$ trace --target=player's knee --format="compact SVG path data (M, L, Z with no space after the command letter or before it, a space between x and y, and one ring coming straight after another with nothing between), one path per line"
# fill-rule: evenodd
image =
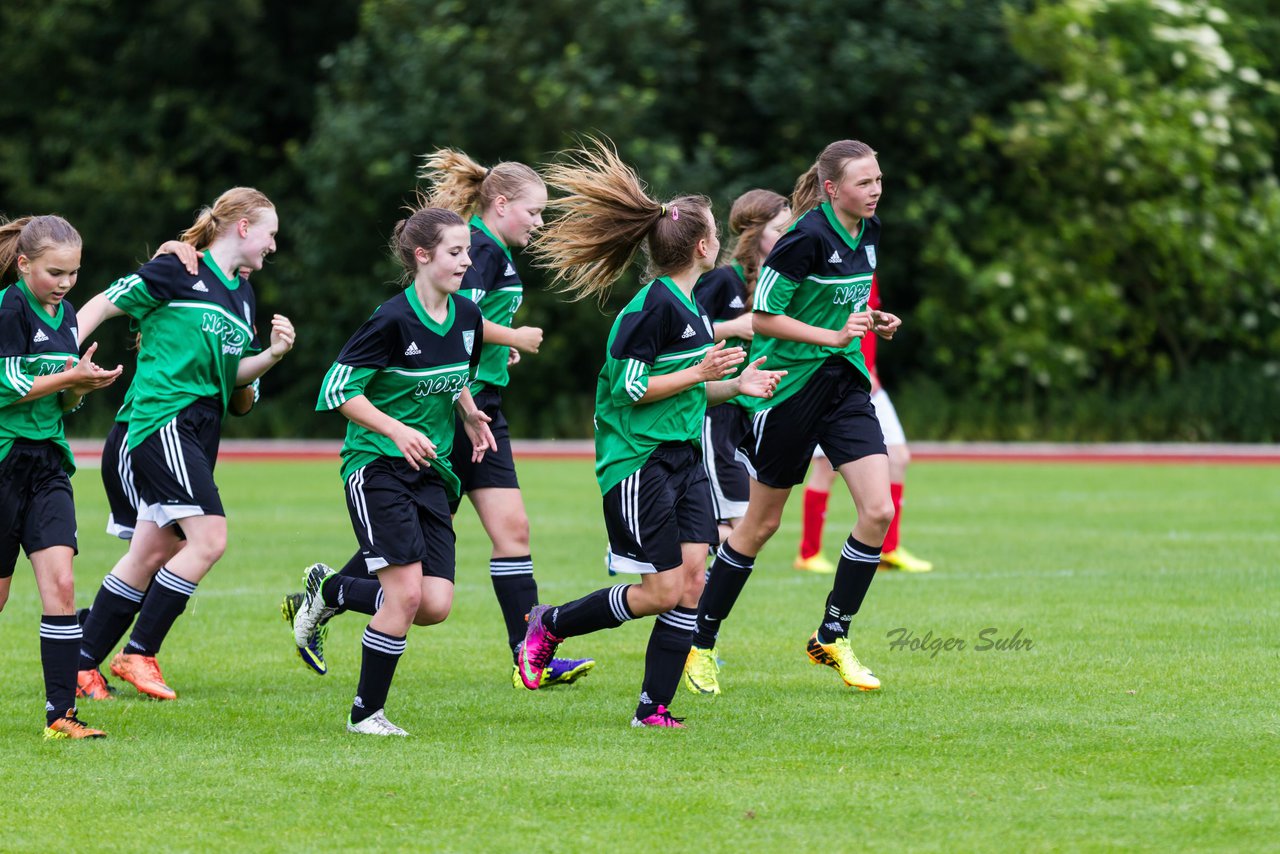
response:
M894 517L894 508L891 500L886 496L885 500L875 502L867 506L858 516L863 519L872 527L882 530L887 530Z
M0 589L0 612L3 611L9 597L9 592L8 587Z
M430 602L422 599L414 619L414 625L421 626L435 625L444 622L451 612L451 602Z
M55 576L44 592L48 599L43 606L51 612L66 613L74 611L74 581L70 566L66 571Z

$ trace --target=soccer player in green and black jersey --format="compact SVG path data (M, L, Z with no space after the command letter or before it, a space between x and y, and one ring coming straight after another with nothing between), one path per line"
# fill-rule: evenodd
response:
M112 659L111 671L152 698L173 700L177 693L166 684L155 657L199 582L226 550L227 521L214 478L222 417L234 389L252 382L281 360L293 346L294 330L287 317L272 317L269 346L259 352L256 328L256 302L250 284L235 275L243 266L258 271L274 248L278 220L271 200L253 188L237 187L222 194L181 237L205 253L196 274L189 273L174 255L159 255L91 300L81 313L82 334L87 334L105 319L127 314L138 322L144 341L132 385L128 443L139 500L138 522L128 552L104 580L84 625L80 683L87 686L98 666L132 623L134 628L124 649ZM187 545L175 554L179 524ZM153 579L158 586L142 600Z
M753 477L747 514L718 551L700 606L688 670L703 693L719 693L715 644L720 625L729 614L762 547L777 529L791 488L802 482L815 445L820 444L847 484L857 508L858 520L844 547L821 623L806 647L812 662L834 667L847 685L871 691L881 682L853 655L848 638L850 621L860 607L880 560L880 547L893 514L883 436L869 397L870 381L859 346L860 336L872 332L889 339L900 324L898 317L866 308L876 263L881 224L875 214L881 191L881 175L874 151L861 142L846 140L830 144L796 187L791 208L804 212L792 230L779 239L761 271L753 305L753 356L767 356L771 367L788 370L772 399L746 402L753 413L751 430L739 451Z
M384 709L396 666L405 649L408 626L440 623L452 607L455 566L455 541L449 505L460 495L460 481L451 464L455 409L464 420L470 459L478 461L496 446L485 414L476 407L469 392L483 347L483 318L477 305L457 295L468 267L470 235L461 218L450 211L425 207L397 225L392 244L412 283L400 294L380 306L347 343L322 382L317 411L338 410L350 421L341 455L348 510L368 575L375 575L382 594L362 640L362 665L358 689L346 724L350 732L387 736L408 734L386 718ZM336 612L348 586L358 580L313 567L304 579L306 594L293 624L300 648L319 623Z
M596 474L603 497L611 570L640 575L640 583L617 585L555 607L534 607L518 661L520 679L530 690L540 687L542 673L563 639L617 626L638 617L656 615L645 658L645 675L632 726L682 727L669 710L690 642L708 546L718 539L699 443L705 408L739 394L769 397L781 375L752 364L731 380L724 380L746 359L742 348L713 343L710 322L691 297L696 280L713 266L720 247L708 200L685 195L663 204L647 196L636 174L603 142L572 153L574 163L549 169L550 182L569 194L556 204L565 210L535 247L542 264L556 270L578 295L603 294L623 272L643 241L653 279L630 301L613 323L596 392Z
M717 267L701 277L694 289L695 299L712 320L716 341L725 340L727 345L749 347L753 335L750 307L761 264L792 217L786 197L768 190L754 189L742 194L730 209L729 226L736 239L730 254L731 263ZM736 457L736 448L749 429L749 416L741 401L732 400L707 409L703 427L702 452L712 494L721 543L745 512L749 496L749 479L745 466Z
M76 466L63 432L63 412L75 407L84 393L112 383L122 370L104 371L92 363L93 344L80 360L76 312L65 295L76 283L83 241L73 227L59 216L38 216L0 223L0 279L16 266L20 278L0 292L0 479L0 610L7 601L20 547L25 550L34 571L41 600L40 649L45 685L46 739L81 739L106 735L78 720L75 703L77 657L82 633L74 613L73 557L77 549L75 508L70 478Z

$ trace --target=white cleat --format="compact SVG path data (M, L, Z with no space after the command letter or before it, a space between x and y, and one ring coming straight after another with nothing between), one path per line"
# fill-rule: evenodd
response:
M348 719L347 728L348 732L383 736L408 736L407 731L393 724L385 717L384 710L379 710L358 723L353 723Z

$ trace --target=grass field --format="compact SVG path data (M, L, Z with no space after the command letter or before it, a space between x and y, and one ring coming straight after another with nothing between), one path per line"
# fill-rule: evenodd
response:
M488 545L468 507L459 516L459 580L453 616L440 627L412 630L388 706L389 716L414 734L409 740L350 737L342 727L355 687L364 617L336 619L329 644L330 674L314 677L296 658L276 605L311 560L341 564L353 546L334 464L283 463L220 466L224 500L231 511L232 545L172 633L160 657L179 702L146 702L125 685L119 700L81 709L111 737L97 742L43 743L37 628L39 604L25 559L0 624L1 850L540 850L544 851L969 850L1275 850L1280 844L1280 695L1275 677L1280 660L1280 470L1274 467L923 463L912 469L905 543L940 566L927 577L880 573L854 626L854 648L885 682L879 694L849 693L832 672L808 665L803 644L819 620L829 580L789 569L799 530L797 499L721 635L723 697L678 696L674 711L688 717L688 731L637 731L627 726L639 685L648 622L569 641L565 653L597 657L597 671L574 687L534 693L511 688L508 653L487 574ZM542 600L560 602L606 584L598 494L587 462L528 461L522 467ZM121 546L100 531L106 510L95 470L76 477L81 527L77 598L86 605ZM892 631L965 640L965 648L933 652L891 648ZM836 498L828 520L828 551L834 554L852 519L849 501ZM978 651L985 629L1031 641L1031 648Z

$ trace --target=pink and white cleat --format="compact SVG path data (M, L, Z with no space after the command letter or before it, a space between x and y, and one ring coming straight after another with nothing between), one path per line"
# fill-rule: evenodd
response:
M634 716L631 722L631 727L687 728L683 722L683 718L677 718L671 715L669 711L665 706L659 705L653 713L642 719Z
M519 676L524 686L530 690L536 690L541 686L543 672L553 659L555 651L563 639L555 637L543 624L542 615L551 608L545 605L535 605L528 614L528 626L525 638L518 655L517 665Z

